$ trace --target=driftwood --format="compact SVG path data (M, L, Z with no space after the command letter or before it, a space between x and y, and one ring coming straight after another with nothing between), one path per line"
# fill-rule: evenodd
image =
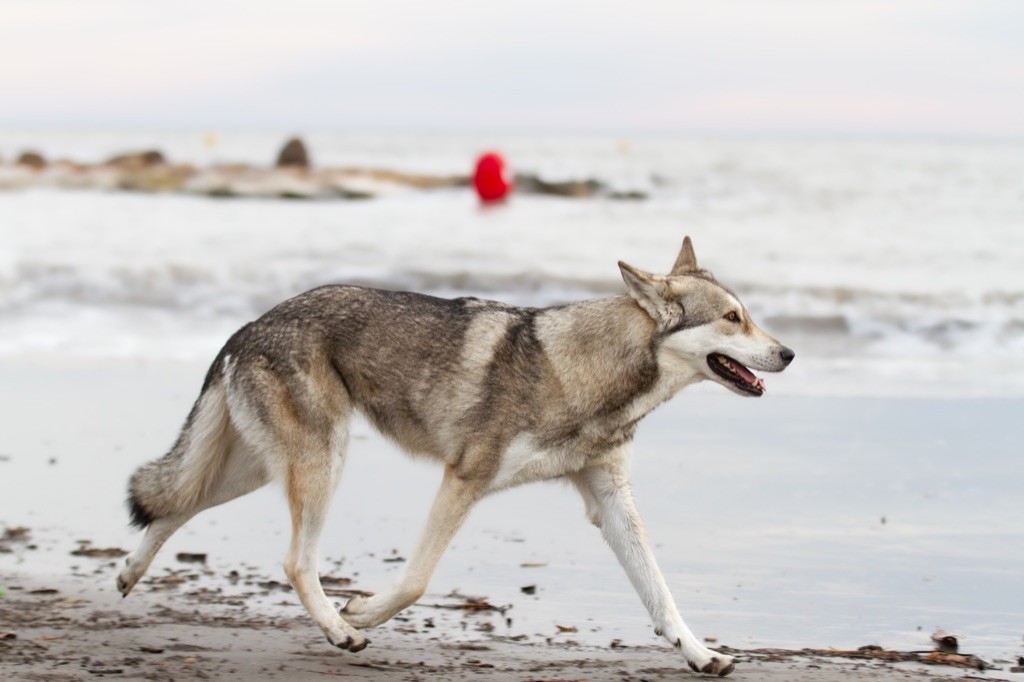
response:
M833 649L809 649L793 650L771 649L745 650L737 653L746 654L758 654L777 659L804 656L827 657L868 660L878 660L888 662L910 662L934 665L942 665L979 670L993 669L994 666L973 655L948 653L939 651L900 651L890 650L874 645L866 645L853 650ZM721 649L726 652L728 646Z
M72 551L70 555L94 558L117 558L125 556L130 553L126 550L112 547L108 548L96 548L84 545Z
M194 553L180 552L176 554L176 560L183 563L196 563L205 564L207 560L207 553Z
M462 600L455 603L449 604L422 604L420 605L433 608L453 610L460 610L474 612L496 612L503 614L507 611L512 608L512 604L504 605L494 605L489 602L486 597L480 596L471 596L463 595L457 592L452 592L445 597L460 600Z

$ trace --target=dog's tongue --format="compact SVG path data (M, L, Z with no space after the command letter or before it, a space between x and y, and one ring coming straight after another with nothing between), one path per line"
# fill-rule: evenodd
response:
M735 362L732 366L737 375L738 375L745 381L752 386L756 387L763 391L766 389L763 379L757 377L739 362Z

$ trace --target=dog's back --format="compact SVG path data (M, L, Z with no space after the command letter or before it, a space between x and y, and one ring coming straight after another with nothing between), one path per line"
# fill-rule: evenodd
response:
M359 410L384 434L408 451L456 464L471 450L486 449L495 457L518 435L529 431L544 448L572 445L590 450L603 448L604 442L586 442L586 436L604 441L608 433L595 435L588 423L599 418L611 433L632 419L615 419L637 395L651 389L657 378L657 365L643 318L627 297L544 309L516 307L474 298L444 299L418 294L345 286L316 288L281 304L231 337L215 363L230 383L230 391L254 399L264 422L274 413L291 410L317 429L330 429L348 406ZM324 397L342 392L346 399L329 406ZM619 332L614 343L608 343L610 329Z

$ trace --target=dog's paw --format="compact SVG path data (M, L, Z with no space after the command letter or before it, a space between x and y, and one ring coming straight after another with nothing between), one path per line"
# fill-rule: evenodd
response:
M341 610L342 615L359 615L363 613L367 610L367 598L362 596L354 596L349 599Z
M724 677L730 674L735 668L734 658L709 649L698 642L690 635L685 640L681 637L674 639L673 644L681 654L691 670L699 674Z
M118 591L125 597L129 594L141 576L133 569L132 562L132 557L130 554L125 561L125 566L117 577L116 582Z
M359 633L348 633L340 629L326 635L328 641L332 646L355 653L364 650L371 641Z
M350 598L340 612L340 616L350 625L357 628L363 628L372 627L379 624L374 616L371 606L366 598L361 596L357 596Z
M689 667L695 672L703 674L724 677L730 674L735 668L735 663L733 657L724 655L713 651L709 651L710 656L696 661L692 660L688 660Z

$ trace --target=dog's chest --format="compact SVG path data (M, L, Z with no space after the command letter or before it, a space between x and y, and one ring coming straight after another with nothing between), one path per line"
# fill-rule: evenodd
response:
M535 481L556 478L583 468L587 459L587 454L583 449L560 447L547 448L538 445L536 438L531 433L521 433L513 439L502 453L497 471L489 487L491 492Z

